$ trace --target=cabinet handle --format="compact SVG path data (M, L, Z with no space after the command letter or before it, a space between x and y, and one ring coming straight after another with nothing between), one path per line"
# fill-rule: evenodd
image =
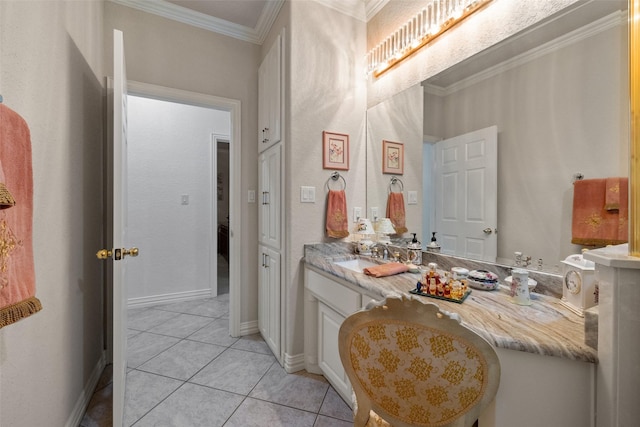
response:
M264 254L265 259L265 263L264 267L267 268L269 268L269 263L268 258L269 260L269 256L268 254Z
M270 193L268 192L263 192L263 205L269 205L270 203Z

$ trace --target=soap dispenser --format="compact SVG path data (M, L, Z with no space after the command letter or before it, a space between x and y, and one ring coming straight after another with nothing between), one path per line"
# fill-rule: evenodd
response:
M430 244L427 247L427 251L430 252L439 253L440 251L440 245L439 245L435 236L436 232L432 232L432 236Z
M413 235L413 239L409 244L407 248L407 257L409 262L418 266L422 264L422 247L420 243L416 237L416 233L412 233Z

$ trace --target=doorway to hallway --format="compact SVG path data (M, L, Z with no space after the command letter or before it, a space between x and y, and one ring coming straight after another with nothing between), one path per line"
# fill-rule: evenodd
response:
M239 302L233 285L240 273L237 265L240 234L239 219L240 201L233 191L240 186L240 106L238 101L133 82L129 82L129 111L129 197L130 201L128 230L140 247L139 263L132 264L127 276L129 308L215 296L221 292L229 293L229 334L239 336Z

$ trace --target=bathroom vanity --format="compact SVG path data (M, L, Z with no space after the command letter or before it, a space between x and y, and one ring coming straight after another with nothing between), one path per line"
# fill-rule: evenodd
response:
M595 383L597 352L585 344L584 320L561 305L557 297L532 293L532 306L513 305L506 290L485 291L474 290L462 304L419 296L426 303L435 303L443 310L459 314L463 324L484 338L495 347L501 364L501 383L494 402L479 419L480 427L538 426L581 427L595 425ZM339 243L305 245L305 362L307 371L324 375L347 402L351 402L351 387L344 373L338 351L338 332L341 324L348 315L364 307L372 300L381 300L390 295L406 294L415 287L420 275L408 273L382 278L373 278L334 263L355 257L344 243Z

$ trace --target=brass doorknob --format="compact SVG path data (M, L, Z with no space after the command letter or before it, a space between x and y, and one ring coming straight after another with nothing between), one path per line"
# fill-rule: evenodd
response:
M484 229L483 232L488 235L492 233L492 229L489 227L488 227Z
M139 249L135 247L132 248L127 250L128 249L123 249L123 256L130 255L128 256L135 257L139 255Z
M119 248L112 250L103 249L99 250L96 254L97 258L104 260L110 258L113 254L114 260L120 260L127 255L133 257L137 257L139 254L139 248L134 247L130 249L119 249Z
M100 259L108 259L112 254L112 250L102 249L96 253L97 258Z

